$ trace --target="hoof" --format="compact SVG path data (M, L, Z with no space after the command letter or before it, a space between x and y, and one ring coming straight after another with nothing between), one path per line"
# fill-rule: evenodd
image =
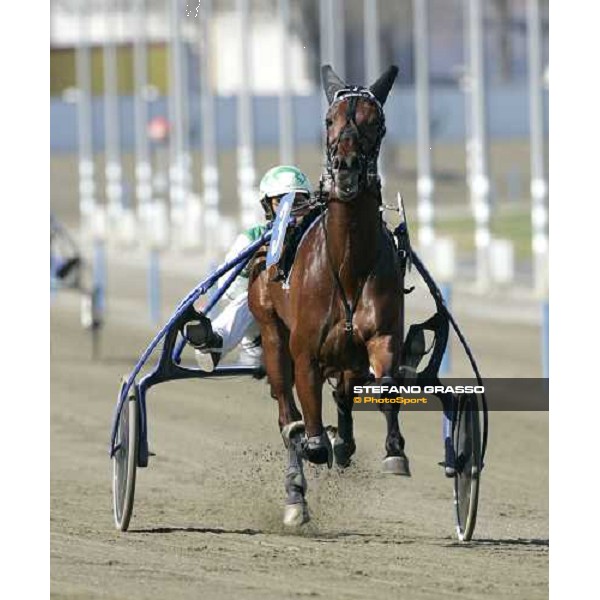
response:
M306 437L303 439L302 446L303 456L310 462L314 464L327 464L330 469L333 463L333 452L327 432L324 432L317 436Z
M456 472L456 467L451 463L450 463L442 461L438 463L438 465L444 468L444 473L446 478L451 478L455 477L457 470Z
M411 475L408 458L404 455L402 456L389 456L383 459L382 464L383 473L410 477Z
M352 456L356 450L356 446L354 440L347 442L346 441L336 437L333 446L333 450L335 462L339 467L344 468L348 467L350 465Z
M295 504L290 504L285 506L283 524L287 527L298 527L308 522L310 519L306 503L297 503Z

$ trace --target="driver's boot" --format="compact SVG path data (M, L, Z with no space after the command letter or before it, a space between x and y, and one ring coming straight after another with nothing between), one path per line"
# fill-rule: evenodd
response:
M200 368L211 373L219 363L223 346L223 339L219 334L213 331L210 319L201 313L198 313L198 319L189 321L183 325L183 334L185 338L195 349L196 360Z

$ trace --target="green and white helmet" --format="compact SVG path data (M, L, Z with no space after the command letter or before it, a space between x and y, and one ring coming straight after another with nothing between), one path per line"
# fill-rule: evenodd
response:
M262 198L271 198L291 192L303 192L310 195L312 192L312 187L309 178L300 170L293 166L280 165L270 169L263 177L259 186L259 190Z

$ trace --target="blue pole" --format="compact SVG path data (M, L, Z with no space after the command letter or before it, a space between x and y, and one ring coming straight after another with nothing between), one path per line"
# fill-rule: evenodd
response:
M442 433L444 449L444 460L447 466L455 466L453 465L455 458L453 448L453 421L455 417L452 405L448 406L447 401L444 401L444 406L442 414ZM448 461L451 461L452 465L448 465Z
M160 321L160 270L159 251L151 248L149 256L148 285L148 296L151 322L157 325Z
M56 280L57 261L51 251L50 256L50 293L51 303L55 295L58 288L58 284Z
M543 378L549 378L549 302L547 299L542 302L542 317L541 340L542 362Z
M94 288L98 290L98 303L97 307L100 315L104 314L106 306L105 305L106 301L105 297L107 281L106 260L106 256L105 245L103 241L97 240L94 242L93 257L93 274Z
M447 375L451 369L451 341L449 336L447 344L440 366L439 374L442 376ZM449 310L451 309L452 295L452 287L450 283L443 283L439 286L446 305Z

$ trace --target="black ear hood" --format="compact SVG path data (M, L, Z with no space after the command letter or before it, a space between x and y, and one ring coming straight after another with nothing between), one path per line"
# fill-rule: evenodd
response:
M323 88L325 92L329 104L331 104L335 96L338 91L347 87L347 86L343 81L334 71L330 65L323 65L321 71Z
M377 80L377 81L370 86L370 90L380 103L383 106L398 74L399 70L397 66L391 65Z

